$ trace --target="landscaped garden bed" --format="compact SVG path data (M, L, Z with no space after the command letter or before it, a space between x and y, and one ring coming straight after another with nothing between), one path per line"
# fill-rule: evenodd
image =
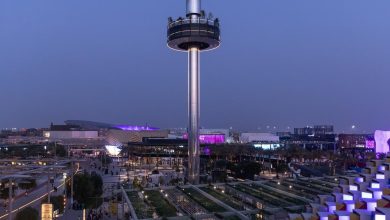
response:
M222 191L219 191L214 189L210 187L202 187L201 190L205 192L224 203L237 210L244 210L244 207L242 203L241 205L241 202L235 199L231 196L227 195L226 193L222 193Z
M139 196L137 191L130 191L132 192L127 192L128 197L135 211L138 218L140 219L149 218L153 218L153 216L154 210L145 203Z
M271 196L263 192L258 192L258 191L248 187L243 184L239 184L235 185L231 185L232 188L241 192L252 196L262 201L265 206L268 207L282 207L289 206L293 205L293 204L286 202L279 198Z
M290 197L289 195L282 193L281 193L267 189L262 186L254 184L250 185L252 186L246 186L252 188L258 192L260 192L265 193L270 195L281 199L294 205L305 205L308 203L306 202L296 198Z
M150 191L145 191L145 196L147 196L146 201L148 201L149 204L154 207L157 214L161 217L172 217L177 216L177 211L163 196L159 191L152 190Z
M211 200L207 198L200 193L194 189L190 187L191 188L181 188L182 192L186 194L187 196L210 212L225 212L228 211L224 208L215 203Z

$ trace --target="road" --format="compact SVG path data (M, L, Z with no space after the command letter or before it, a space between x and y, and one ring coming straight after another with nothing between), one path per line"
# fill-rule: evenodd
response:
M26 196L18 196L14 198L12 216L14 217L16 213L26 207L30 206L40 211L40 205L42 201L47 195L48 188L47 187L47 183L43 185L38 187ZM108 174L104 175L101 171L90 166L89 165L91 161L89 160L80 161L80 166L88 172L94 171L103 176L104 197L109 197L119 181L119 176L115 175ZM41 172L45 174L45 170L56 166L63 165L70 162L70 160L63 160L54 165L31 170L18 172L18 174L25 174ZM54 185L59 189L55 193L50 185L51 195L60 195L64 190L64 180L61 174L54 180ZM58 219L69 219L69 217L77 219L82 216L82 212L74 210L66 209L64 216ZM8 219L8 211L5 207L0 207L0 220ZM116 171L120 172L117 167L113 168L111 164L111 170L116 174ZM111 219L108 215L103 219ZM122 178L125 178L125 176L122 172ZM113 165L118 165L114 161Z
M37 207L41 204L41 202L47 195L47 186L45 183L45 185L39 188L38 188L29 194L29 195L16 198L13 203L13 208L12 215L15 216L17 212L28 206ZM54 184L58 188L57 192L52 195L57 195L63 192L64 188L64 180L61 174L59 177L55 179ZM8 210L1 209L0 212L0 220L5 219L8 217L8 213L5 212ZM50 185L51 193L53 193L54 191Z

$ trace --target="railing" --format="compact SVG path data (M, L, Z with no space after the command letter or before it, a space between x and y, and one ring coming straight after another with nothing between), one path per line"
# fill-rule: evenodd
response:
M168 31L167 36L170 41L172 37L175 38L185 37L190 35L205 36L217 39L219 39L220 35L220 32L219 23L217 22L205 19L187 19L183 20L179 20L172 22L168 25Z
M134 209L134 208L131 203L128 197L126 192L123 187L122 185L121 188L122 195L126 201L127 204L129 208L131 218L135 220L138 220L138 218Z
M186 24L206 24L211 26L215 26L219 27L219 23L218 19L213 20L202 18L180 18L174 21L169 21L168 24L168 28L170 28L181 25Z

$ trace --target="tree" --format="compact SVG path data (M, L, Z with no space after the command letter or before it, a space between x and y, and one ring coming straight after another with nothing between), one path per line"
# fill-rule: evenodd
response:
M253 180L255 174L259 174L261 171L261 164L257 163L258 162L247 161L243 161L243 162L236 164L228 164L227 168L231 170L235 175L235 177L245 179L249 179Z
M39 220L39 211L29 206L30 207L27 207L18 212L14 219L15 220Z
M3 199L8 199L9 197L9 189L7 184L10 182L6 181L3 181L2 183L1 181L0 192L0 198ZM17 189L16 185L13 185L12 188L12 196L15 196L15 190Z
M159 180L158 180L160 185L164 185L164 183L165 181L163 176L159 176Z
M66 148L62 145L57 145L56 148L56 156L63 157L67 156L67 152Z
M140 187L140 183L138 177L134 177L133 182L133 187L136 188Z
M81 173L74 175L74 198L78 203L83 204L88 208L93 207L95 204L96 198L101 196L103 192L103 181L100 175L97 174L93 172L94 173L88 174L90 173ZM70 182L67 186L67 192L71 192L70 186Z

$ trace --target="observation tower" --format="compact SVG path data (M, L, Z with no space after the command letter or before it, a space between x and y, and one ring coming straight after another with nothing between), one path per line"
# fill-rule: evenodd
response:
M179 51L188 52L188 128L188 154L188 181L192 184L199 184L200 160L199 133L200 103L200 52L215 49L220 45L220 27L218 18L214 19L212 15L206 16L205 12L201 9L201 0L186 0L187 7L186 16L185 18L180 17L174 21L171 17L168 19L167 38L167 43L169 48Z

